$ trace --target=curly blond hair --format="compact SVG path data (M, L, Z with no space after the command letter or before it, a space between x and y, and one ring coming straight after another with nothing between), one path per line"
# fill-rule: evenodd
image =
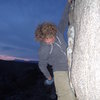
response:
M57 28L55 24L47 22L45 22L39 25L38 26L35 31L35 34L36 40L41 42L42 41L43 42L45 38L55 37L57 32Z

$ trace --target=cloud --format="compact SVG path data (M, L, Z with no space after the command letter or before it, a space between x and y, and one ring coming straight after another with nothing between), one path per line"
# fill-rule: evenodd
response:
M28 59L27 59L19 57L10 56L4 55L0 55L0 59L3 60L17 60L21 61L19 60L28 61L36 61L38 60Z

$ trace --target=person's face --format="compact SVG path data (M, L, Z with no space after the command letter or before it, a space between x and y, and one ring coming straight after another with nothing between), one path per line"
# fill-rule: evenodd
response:
M55 37L49 37L51 38L46 38L44 41L45 43L50 44L54 43L55 39Z

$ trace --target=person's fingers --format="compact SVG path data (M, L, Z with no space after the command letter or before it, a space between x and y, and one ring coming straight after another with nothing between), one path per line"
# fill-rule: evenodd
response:
M51 75L48 79L48 80L52 80L52 79Z

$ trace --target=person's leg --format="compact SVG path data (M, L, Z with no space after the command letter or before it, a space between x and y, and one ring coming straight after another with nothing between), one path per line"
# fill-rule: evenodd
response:
M58 97L58 100L76 100L75 96L70 87L69 82L68 76L68 72L64 71L55 71L54 74L54 82L56 90L56 93Z

